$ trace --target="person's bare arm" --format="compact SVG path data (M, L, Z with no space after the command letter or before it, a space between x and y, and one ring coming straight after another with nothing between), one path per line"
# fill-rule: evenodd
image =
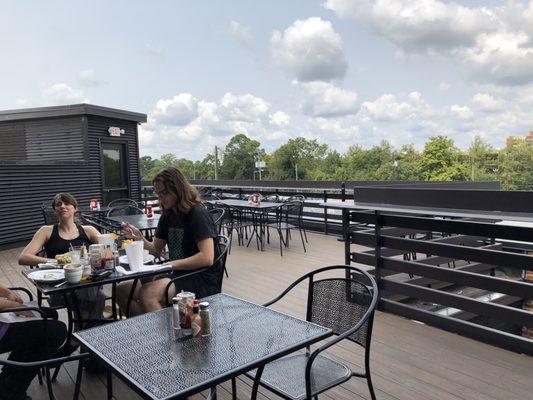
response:
M137 241L144 240L144 249L148 250L150 253L156 257L159 257L166 245L166 241L162 239L158 238L154 236L153 241L147 240L138 229L134 226L130 224L125 223L123 226L123 234L129 239Z
M37 254L43 247L46 242L49 238L51 233L52 227L50 226L43 226L37 231L30 242L23 250L19 257L18 261L20 265L36 265L39 263L45 263L51 261L51 260L45 257L36 256Z
M207 267L212 265L214 261L214 257L215 253L214 248L214 242L213 238L207 238L197 243L199 251L198 253L190 257L178 260L174 260L169 263L172 267L173 270L194 270Z
M83 228L87 236L91 242L92 243L97 243L98 241L98 235L100 234L96 228L90 225L84 225Z

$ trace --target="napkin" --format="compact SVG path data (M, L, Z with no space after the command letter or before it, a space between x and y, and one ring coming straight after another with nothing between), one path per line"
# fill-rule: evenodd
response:
M144 265L139 269L134 271L128 270L127 270L121 266L118 266L115 268L119 273L127 275L133 274L141 272L146 272L162 270L171 269L171 265L169 264L166 264L162 265Z

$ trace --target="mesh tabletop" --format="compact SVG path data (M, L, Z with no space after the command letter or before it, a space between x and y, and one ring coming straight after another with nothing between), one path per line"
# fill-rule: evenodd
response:
M147 398L161 399L195 393L253 368L277 357L329 336L331 330L224 294L218 294L204 299L210 303L212 319L212 336L195 339L175 339L172 327L172 308L146 314L123 321L77 332L77 337Z

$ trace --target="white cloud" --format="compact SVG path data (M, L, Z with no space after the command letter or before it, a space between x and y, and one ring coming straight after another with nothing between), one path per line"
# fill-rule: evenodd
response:
M498 24L497 18L492 11L484 7L470 8L453 3L446 3L436 0L327 0L325 7L336 12L342 17L354 18L369 21L373 29L402 48L411 51L422 52L449 49L474 42L478 34L495 30Z
M362 103L361 108L362 113L361 114L363 121L375 120L379 122L393 122L417 119L421 114L426 112L427 108L425 104L421 99L421 94L418 92L411 92L404 101L400 100L394 95L389 93L381 96L374 101L366 101Z
M472 118L474 114L468 106L453 105L450 107L450 111L456 115L459 119L463 120L467 120Z
M271 125L280 127L287 126L290 122L290 117L285 113L281 111L279 111L269 115L269 121Z
M155 57L160 58L164 58L165 54L164 48L163 47L159 45L145 44L144 48L144 52L149 55Z
M105 83L104 82L96 77L95 71L92 69L82 70L78 75L78 81L79 79L81 85L85 87L95 87L100 86Z
M449 57L464 66L474 80L508 86L533 83L533 0L527 6L518 1L507 1L504 5L498 6L471 7L435 0L327 0L325 7L334 11L342 18L352 18L359 22L367 23L373 31L395 44L404 52L411 52Z
M251 122L267 114L270 106L267 102L260 98L249 94L236 96L230 93L225 93L220 104L220 111L228 120L239 120Z
M334 31L331 22L325 21L318 17L313 17L306 20L297 20L282 33L278 31L274 31L271 38L274 60L293 77L300 81L312 81L316 80L327 81L345 77L347 65L342 46L342 40L339 34Z
M439 91L444 92L448 91L450 89L451 85L445 82L441 82L438 87Z
M488 112L497 111L502 109L505 103L503 99L495 97L490 94L484 93L478 93L473 96L472 101L474 104L480 111L484 111Z
M43 90L42 95L45 105L59 105L79 103L87 103L90 101L84 95L82 91L75 90L71 88L71 87L64 83L58 83L52 85L48 87Z
M350 114L354 114L358 111L357 96L357 92L344 90L337 87L330 83L317 81L311 82L303 82L293 81L293 85L300 89L303 98L302 105L302 111L306 114L318 117L330 117Z
M152 113L153 118L157 121L169 125L186 125L198 116L197 101L190 93L181 93L170 99L164 99L158 100Z
M233 37L237 40L241 47L250 50L253 46L253 38L250 32L250 27L241 25L239 22L231 20L230 25L230 32Z

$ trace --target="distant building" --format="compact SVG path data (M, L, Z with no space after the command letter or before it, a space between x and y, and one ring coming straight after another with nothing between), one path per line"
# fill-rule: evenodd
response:
M507 137L506 141L506 145L511 145L511 144L523 141L530 145L533 145L533 131L532 129L527 136L511 136Z

